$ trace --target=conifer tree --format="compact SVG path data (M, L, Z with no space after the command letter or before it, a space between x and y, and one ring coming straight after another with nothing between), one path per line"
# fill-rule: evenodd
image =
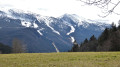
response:
M84 44L87 43L88 43L88 39L87 38L84 40Z
M120 31L120 19L118 22L118 28Z
M76 41L76 39L73 43L73 46L71 51L74 52L78 52L79 50L79 46Z
M95 36L94 35L90 37L90 41L92 41L96 40Z
M102 45L104 41L106 41L109 37L109 32L110 34L109 29L110 28L106 28L98 39L99 44Z
M112 29L112 32L117 31L116 24L114 24L114 21L111 25Z

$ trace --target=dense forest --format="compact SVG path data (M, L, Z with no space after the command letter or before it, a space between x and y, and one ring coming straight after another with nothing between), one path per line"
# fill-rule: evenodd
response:
M117 28L116 25L113 23L112 23L110 28L106 28L98 38L97 39L94 35L92 36L91 36L89 40L86 38L83 43L79 44L75 41L77 40L74 41L72 49L71 48L70 52L80 52L95 51L120 51L120 22Z

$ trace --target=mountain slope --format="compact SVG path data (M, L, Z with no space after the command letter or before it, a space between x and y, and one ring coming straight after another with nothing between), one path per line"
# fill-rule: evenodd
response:
M12 41L14 38L18 38L23 42L24 42L28 50L28 52L55 52L55 49L53 45L51 44L54 42L56 46L59 50L60 51L68 51L72 46L72 42L74 41L74 37L77 41L82 42L86 37L88 38L93 34L98 37L104 29L105 27L109 27L109 24L101 23L100 22L92 23L87 22L88 20L81 19L79 16L75 15L66 14L62 16L57 18L45 16L37 15L39 14L30 13L26 13L18 11L12 10L12 9L7 12L7 13L3 11L0 11L0 42L4 43L11 46L12 45Z

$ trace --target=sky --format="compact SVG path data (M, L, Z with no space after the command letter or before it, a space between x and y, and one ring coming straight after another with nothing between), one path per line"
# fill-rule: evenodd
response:
M109 20L109 23L115 22L117 23L120 18L119 19L120 15L112 14L104 18L97 16L99 15L103 15L101 11L102 11L101 9L95 6L92 6L86 5L83 3L77 0L0 0L0 9L18 9L26 11L29 11L35 13L40 14L44 16L49 16L58 17L66 13L69 14L77 14L79 16L83 17L87 19L98 20L96 19L103 20ZM118 6L117 9L120 9ZM110 7L112 7L111 5Z

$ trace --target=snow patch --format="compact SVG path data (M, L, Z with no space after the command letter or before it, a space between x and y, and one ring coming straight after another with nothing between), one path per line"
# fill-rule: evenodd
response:
M33 23L33 27L36 28L40 27L35 23Z
M46 19L46 25L53 30L53 32L59 35L60 35L60 33L54 29L54 28L49 25L50 23L50 21Z
M88 24L83 24L83 27L86 28L90 25L87 23Z
M41 22L41 16L40 15L36 15L37 20L40 22Z
M56 50L57 53L59 53L59 51L54 42L52 44Z
M53 29L55 28L50 27L52 26L46 25L53 30L53 32L59 35L61 34L57 31Z
M3 14L0 14L0 16L3 16Z
M44 34L40 32L44 30L44 28L42 28L36 31L41 35L42 35Z
M30 22L23 21L21 22L22 26L29 27L32 25Z
M67 33L67 35L69 35L74 32L75 32L75 28L72 26L70 26L71 28L70 32Z
M41 30L37 30L37 31L40 35L44 35L39 31Z
M73 43L75 40L75 38L71 36L71 42Z
M47 26L52 30L53 30L53 32L59 35L60 35L60 33L54 29L54 28L50 26L50 23L54 21L51 19L52 18L41 16L36 16L38 21L41 22L39 21L44 20Z
M41 28L38 30L42 31L46 28Z
M82 21L78 23L78 27L81 25L83 25Z

